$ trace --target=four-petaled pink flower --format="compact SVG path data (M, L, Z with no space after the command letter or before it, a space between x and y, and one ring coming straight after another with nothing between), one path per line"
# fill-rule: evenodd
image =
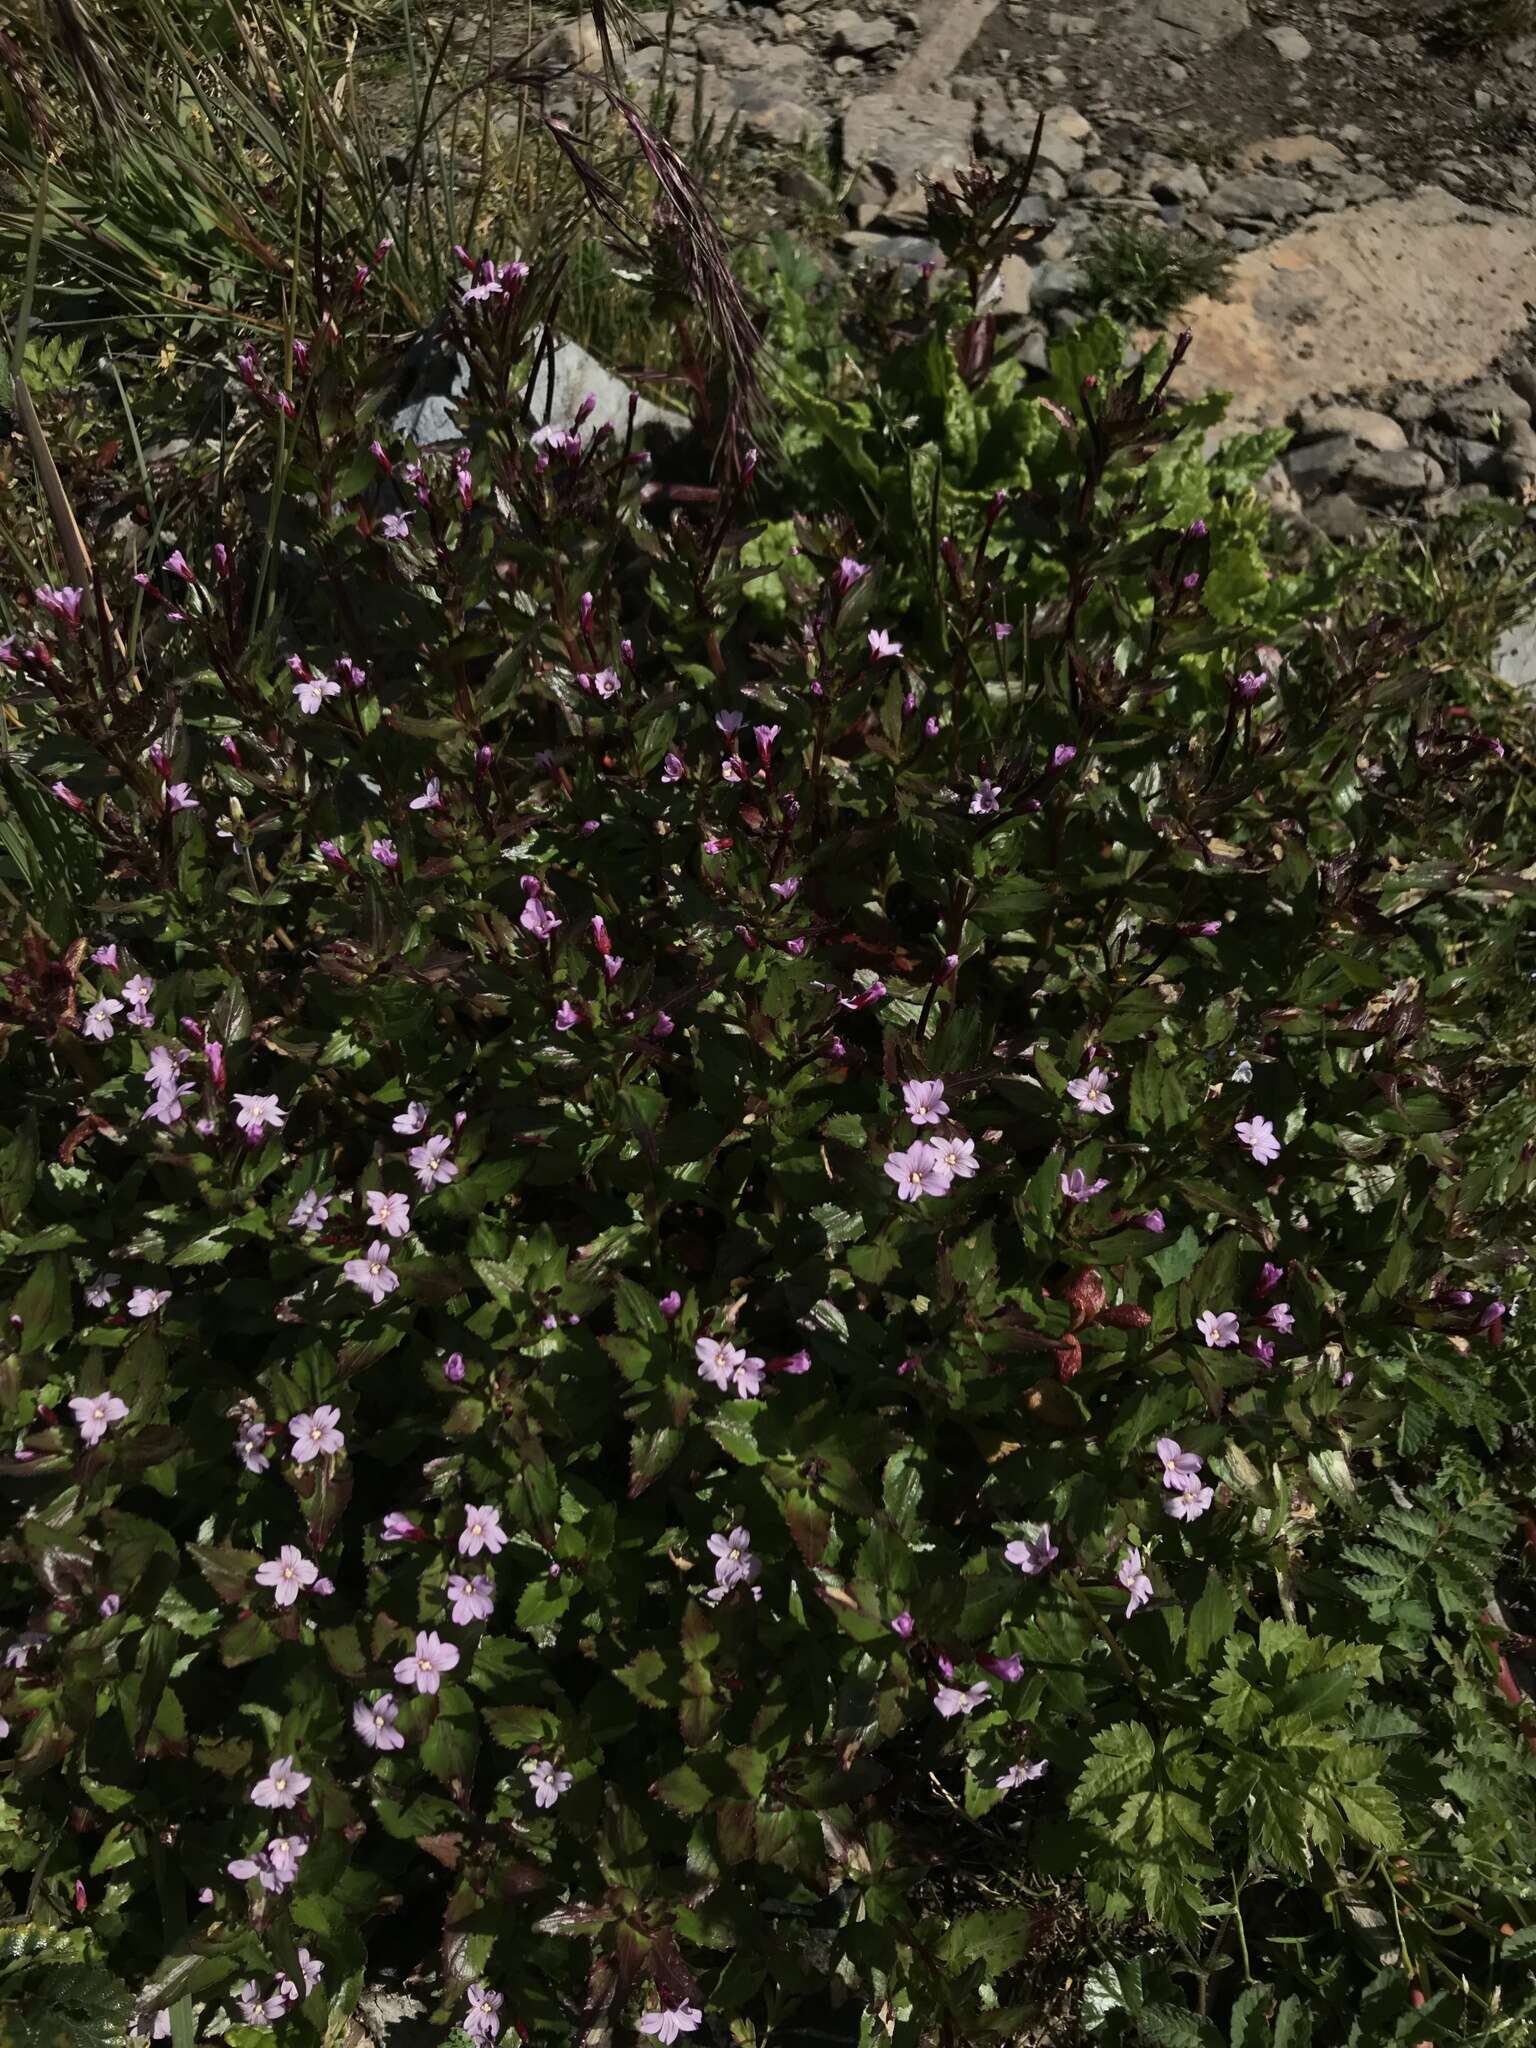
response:
M667 2048L678 2039L679 2035L697 2030L703 2019L702 2010L686 2002L678 2006L643 2013L638 2023L640 2032L661 2042Z
M1197 1319L1197 1328L1204 1343L1211 1348L1230 1348L1239 1342L1239 1320L1235 1312L1214 1312L1207 1310L1201 1313Z
M1209 1509L1214 1497L1212 1487L1196 1482L1190 1486L1175 1492L1164 1503L1166 1513L1173 1519L1192 1522Z
M569 1770L556 1767L543 1758L524 1762L522 1767L529 1777L537 1808L546 1809L553 1807L574 1782L573 1775Z
M1068 1084L1068 1094L1085 1113L1104 1115L1112 1113L1114 1105L1108 1091L1110 1075L1104 1070L1096 1066L1090 1069L1087 1075Z
M1051 1539L1051 1525L1046 1523L1041 1525L1037 1535L1013 1540L1005 1547L1004 1556L1006 1561L1012 1564L1025 1576L1042 1575L1060 1554Z
M343 1269L345 1277L369 1296L375 1306L399 1286L399 1277L390 1267L391 1252L389 1244L382 1240L376 1240L369 1246L366 1258L356 1258L346 1262Z
M1263 1319L1270 1327L1283 1334L1290 1334L1295 1327L1293 1314L1288 1303L1281 1301L1272 1304L1266 1311Z
M914 1126L935 1125L949 1114L949 1106L944 1096L944 1080L915 1080L903 1083L903 1097L907 1115Z
M365 1196L370 1209L366 1221L370 1227L383 1231L386 1236L399 1239L409 1233L410 1226L410 1213L408 1199L401 1193L370 1189Z
M1042 1759L1029 1762L1020 1762L1011 1766L995 1779L996 1790L1004 1791L1015 1789L1024 1784L1036 1781L1045 1775L1048 1768L1047 1760Z
M868 634L868 644L872 660L891 659L899 658L903 651L902 643L891 640L885 629L871 629Z
M265 1473L270 1467L270 1457L267 1451L267 1425L258 1415L242 1421L239 1426L235 1443L236 1454L245 1469L257 1475Z
M1117 1581L1130 1594L1124 1615L1129 1618L1153 1597L1154 1587L1142 1568L1142 1554L1138 1548L1129 1548L1117 1569Z
M912 1202L926 1195L944 1196L951 1190L953 1176L929 1144L918 1141L904 1151L892 1151L884 1163L884 1172L897 1184L899 1199Z
M434 810L442 808L441 789L440 778L434 776L428 779L421 794L410 800L409 807L413 810Z
M969 813L974 816L990 816L998 814L1000 786L983 776L978 782L969 804Z
M388 872L398 872L400 865L400 859L398 851L391 839L384 837L372 839L370 850L371 857Z
M263 1562L255 1571L256 1584L272 1589L275 1602L279 1607L290 1607L297 1601L300 1591L313 1585L319 1577L318 1567L293 1545L282 1545L276 1559Z
M392 1694L385 1693L371 1703L361 1700L355 1702L352 1718L355 1732L368 1747L383 1752L393 1751L404 1747L405 1737L397 1730L398 1708Z
M715 1578L718 1585L727 1589L739 1584L752 1582L759 1576L760 1564L751 1551L751 1538L749 1530L743 1526L736 1526L726 1534L714 1533L709 1537L707 1547L715 1559Z
M252 1802L261 1807L292 1809L312 1783L311 1778L298 1769L292 1756L286 1755L273 1760L268 1775L254 1786L250 1795Z
M460 1660L460 1651L451 1643L446 1643L434 1632L417 1630L414 1651L398 1661L394 1668L395 1681L403 1686L412 1686L421 1693L436 1694L439 1690L442 1676L455 1668Z
M437 1186L446 1184L456 1178L458 1171L457 1165L446 1157L451 1145L451 1138L444 1134L435 1134L408 1152L408 1162L415 1171L424 1192L429 1193Z
M247 1094L235 1093L232 1098L239 1107L236 1120L238 1128L246 1132L251 1143L257 1143L262 1139L268 1126L280 1130L286 1122L286 1113L280 1106L276 1094Z
M339 1426L340 1414L337 1408L328 1404L321 1404L312 1413L301 1413L291 1417L287 1425L294 1440L292 1454L294 1461L301 1464L309 1462L322 1455L329 1456L339 1454L345 1447L345 1437Z
M295 1882L300 1858L307 1853L308 1843L304 1837L274 1837L253 1857L235 1859L226 1866L229 1874L243 1881L255 1877L268 1892L279 1893Z
M493 1582L489 1576L481 1574L471 1578L457 1573L448 1577L446 1592L451 1605L451 1617L454 1624L461 1627L490 1618L495 1606Z
M483 1549L496 1556L510 1540L500 1525L499 1510L493 1505L476 1506L465 1505L465 1526L459 1537L457 1546L460 1555L469 1557L478 1556Z
M85 1446L91 1447L100 1442L110 1427L128 1414L128 1404L116 1394L105 1393L90 1397L71 1397L69 1405Z
M313 1233L322 1229L328 1218L329 1197L316 1188L311 1188L302 1193L288 1219L290 1227L304 1232Z
M698 1376L725 1392L733 1385L740 1398L753 1398L760 1392L765 1368L763 1358L748 1355L744 1350L729 1341L700 1336L695 1345Z
M182 780L169 785L166 794L168 808L172 813L194 811L201 808L199 800L191 794L189 785Z
M140 1319L145 1319L157 1313L171 1299L171 1290L140 1287L131 1292L127 1305L129 1314Z
M393 1132L402 1135L417 1135L425 1128L429 1114L428 1106L425 1102L412 1100L408 1103L406 1109L395 1116L392 1123Z
M1248 1148L1255 1162L1261 1165L1270 1164L1279 1157L1282 1148L1272 1124L1262 1116L1255 1116L1251 1119L1238 1121L1235 1126L1235 1133L1239 1141Z
M563 922L543 902L542 885L536 877L530 875L522 878L525 900L519 921L522 927L541 941L548 941Z
M936 1709L943 1717L968 1716L990 1696L991 1688L985 1681L979 1681L964 1689L942 1684L935 1693L934 1702Z
M1107 1178L1101 1177L1090 1183L1081 1167L1075 1167L1060 1175L1060 1187L1063 1195L1069 1202L1080 1203L1089 1200L1109 1186Z

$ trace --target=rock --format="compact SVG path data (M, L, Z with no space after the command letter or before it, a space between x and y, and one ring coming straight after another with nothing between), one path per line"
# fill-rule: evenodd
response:
M1069 179L1069 191L1077 197L1106 198L1118 196L1125 190L1125 178L1122 172L1108 164L1078 172Z
M1377 400L1404 385L1451 388L1478 379L1524 330L1531 277L1536 274L1536 220L1468 211L1433 187L1321 217L1237 259L1218 299L1203 296L1182 310L1178 321L1197 337L1176 389L1235 392L1227 430L1279 423L1322 392L1353 392Z
M534 68L553 67L589 72L601 72L603 60L601 40L591 20L584 12L578 19L557 26L540 37L531 47L528 54L529 65Z
M1267 172L1256 172L1224 181L1206 200L1206 209L1213 217L1226 223L1251 220L1281 222L1312 210L1314 203L1313 189L1301 180Z
M1346 493L1339 492L1328 495L1307 508L1305 516L1310 524L1329 538L1339 541L1356 541L1368 537L1372 531L1372 522L1368 512L1358 499Z
M848 257L850 269L896 270L905 282L917 280L926 265L936 270L944 267L945 257L938 244L924 237L909 235L884 235L870 232L848 231L839 238L837 247Z
M1191 164L1161 163L1147 167L1136 188L1165 203L1205 199L1210 194L1210 186L1198 166Z
M1263 30L1265 38L1284 61L1291 63L1303 63L1310 56L1312 46L1306 37L1295 28L1287 25Z
M1323 174L1347 169L1347 157L1337 144L1315 134L1295 134L1267 138L1248 145L1238 153L1238 162L1245 169L1306 169Z
M1493 666L1506 682L1521 688L1536 689L1536 615L1507 628L1493 648Z
M1300 416L1300 435L1305 438L1347 436L1351 441L1382 452L1399 452L1408 446L1406 435L1398 421L1385 414L1362 407L1342 404L1303 406Z
M1444 469L1433 458L1416 450L1384 451L1357 449L1349 471L1350 486L1358 494L1371 500L1390 500L1397 497L1418 495L1439 490L1445 481Z
M1481 483L1492 486L1502 484L1505 474L1505 459L1501 450L1485 441L1461 436L1455 443L1456 465L1460 481L1464 484Z
M1439 401L1432 417L1457 435L1491 442L1499 437L1499 426L1515 422L1528 425L1532 411L1529 401L1511 384L1495 378L1482 379Z
M1032 302L1037 310L1046 311L1082 297L1087 287L1087 275L1078 267L1069 263L1048 261L1037 268L1033 273Z
M992 278L983 284L978 301L979 310L1003 316L1022 318L1031 311L1035 274L1028 262L1021 255L1003 258Z
M1092 16L1052 11L1046 14L1046 32L1053 37L1069 37L1093 35L1098 27L1098 22Z
M844 111L841 124L842 157L845 167L868 166L881 178L887 192L913 193L921 178L931 178L970 162L973 115L970 105L935 95L913 100L890 90L857 97Z
M1337 432L1321 440L1289 451L1285 459L1290 478L1299 492L1320 491L1342 484L1348 477L1358 449L1350 434Z
M829 31L833 53L868 57L897 39L896 25L888 17L863 18L850 9L841 9L829 17L825 25Z
M828 118L822 112L769 81L742 83L733 96L743 136L752 142L794 146L809 142L824 143L829 126Z
M1177 56L1198 51L1202 46L1220 44L1247 29L1251 23L1247 0L1145 0L1141 27L1154 43Z
M1047 108L1041 133L1039 160L1069 178L1082 170L1086 155L1097 148L1097 138L1090 122L1074 107L1064 105Z
M552 384L542 373L534 391L534 411L538 423L569 424L588 395L597 401L585 427L590 433L609 423L620 436L626 431L631 388L573 340L564 340L555 347ZM687 432L690 422L685 414L640 397L635 416L637 434L653 430L672 436Z

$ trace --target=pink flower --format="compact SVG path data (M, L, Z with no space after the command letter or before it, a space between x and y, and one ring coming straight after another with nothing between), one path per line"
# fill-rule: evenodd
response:
M140 1287L131 1292L127 1305L129 1314L140 1319L145 1319L157 1313L171 1299L171 1290Z
M247 1094L235 1093L232 1098L239 1108L236 1120L238 1128L246 1132L250 1143L260 1142L268 1126L280 1130L286 1122L286 1113L280 1106L275 1094Z
M760 1563L752 1552L750 1531L743 1526L736 1526L726 1534L714 1533L708 1539L707 1548L716 1560L714 1569L716 1584L727 1589L739 1584L749 1584L760 1575Z
M72 627L78 629L82 615L83 589L69 585L56 588L41 586L34 591L35 600L40 607Z
M554 1026L556 1030L563 1033L571 1030L582 1022L582 1011L572 1004L568 998L563 998L554 1015Z
M674 1288L660 1298L657 1305L664 1318L670 1321L678 1315L682 1306L682 1296Z
M405 1110L396 1115L392 1123L393 1132L403 1135L415 1135L425 1128L429 1116L428 1105L420 1101L410 1101Z
M953 1129L947 1133L936 1135L927 1142L938 1166L954 1180L970 1179L978 1172L978 1163L975 1156L975 1142L960 1132Z
M201 808L199 801L192 795L188 784L183 781L171 783L166 792L168 808L172 813L194 811Z
M121 1280L121 1275L114 1272L104 1271L99 1273L84 1287L84 1298L89 1305L98 1309L105 1309L110 1305L114 1292Z
M69 1405L85 1446L92 1447L100 1442L112 1425L124 1418L129 1412L128 1404L115 1394L105 1393L92 1397L71 1397Z
M501 2024L499 2016L503 2001L502 1994L490 1990L483 1984L472 1984L469 1989L469 2009L464 2022L464 2031L477 2048L487 2048L497 2039Z
M1166 1230L1166 1220L1160 1209L1152 1209L1142 1215L1139 1221L1142 1228L1157 1234L1163 1234Z
M934 1706L944 1718L969 1715L990 1696L991 1688L985 1681L979 1681L964 1690L950 1685L941 1685L934 1694Z
M482 1574L471 1578L453 1573L447 1580L447 1595L451 1605L451 1617L454 1624L461 1627L490 1618L495 1606L493 1582L489 1576Z
M875 660L899 658L903 651L902 644L891 640L884 629L871 629L867 635L871 659Z
M834 577L834 584L839 594L844 594L868 574L868 566L860 563L851 557L843 556Z
M399 1287L399 1277L390 1267L391 1251L389 1244L382 1240L376 1240L369 1246L366 1258L356 1258L346 1262L343 1269L345 1278L368 1295L375 1306Z
M304 1464L322 1455L329 1456L338 1454L345 1448L345 1437L339 1426L339 1410L331 1404L321 1404L311 1413L298 1413L290 1419L287 1425L294 1440L292 1452L294 1462Z
M408 540L410 535L409 521L413 514L391 513L384 514L381 523L381 532L384 539L391 542L403 542Z
M280 1547L277 1559L263 1562L255 1571L256 1584L272 1589L275 1602L279 1607L290 1607L297 1601L300 1591L313 1585L319 1576L318 1567L291 1544Z
M1014 1565L1024 1576L1037 1576L1043 1574L1059 1555L1059 1548L1051 1541L1051 1525L1047 1523L1041 1525L1037 1535L1014 1540L1005 1547L1004 1554L1005 1560Z
M1184 1451L1176 1439L1166 1437L1157 1440L1156 1451L1162 1470L1163 1483L1165 1487L1183 1490L1199 1484L1199 1475L1203 1461L1199 1454Z
M1205 1344L1212 1348L1230 1348L1239 1342L1239 1319L1234 1312L1213 1312L1206 1309L1197 1319L1197 1327Z
M686 762L677 752L669 750L665 755L662 769L661 778L664 783L673 784L685 779L687 772Z
M1294 1317L1288 1303L1282 1301L1273 1303L1266 1312L1263 1320L1272 1328L1283 1334L1289 1334L1295 1329Z
M558 1768L546 1760L539 1759L524 1762L522 1767L529 1777L537 1808L551 1809L574 1782L573 1775L569 1770Z
M1081 1167L1074 1167L1068 1172L1063 1172L1059 1178L1060 1189L1065 1198L1074 1203L1080 1203L1090 1199L1109 1186L1108 1180L1102 1177L1090 1183Z
M1236 1122L1235 1133L1240 1142L1249 1149L1255 1162L1261 1165L1270 1164L1279 1157L1282 1148L1272 1124L1260 1115L1251 1119Z
M410 1228L410 1213L408 1199L402 1194L372 1189L367 1191L366 1198L369 1208L367 1222L370 1227L383 1231L386 1236L397 1239L406 1235Z
M949 1106L944 1097L945 1083L941 1080L916 1080L903 1083L903 1095L906 1111L914 1126L935 1125L949 1114Z
M328 1218L329 1197L316 1188L311 1188L302 1193L288 1219L289 1227L311 1233L321 1230Z
M884 1163L884 1172L897 1184L899 1197L902 1201L915 1201L926 1195L946 1196L952 1185L952 1177L929 1145L919 1141L904 1151L892 1151Z
M122 1603L120 1594L110 1591L101 1597L98 1603L98 1614L104 1619L114 1618L120 1611Z
M1129 1548L1117 1569L1117 1580L1130 1596L1125 1611L1126 1618L1130 1618L1153 1597L1154 1588L1142 1568L1142 1555L1138 1548Z
M1085 1113L1104 1115L1111 1114L1115 1106L1107 1091L1110 1078L1107 1072L1095 1066L1090 1069L1086 1077L1068 1083L1068 1094Z
M262 1807L292 1809L312 1782L311 1778L297 1769L292 1755L286 1755L273 1760L268 1775L254 1786L250 1795L252 1802Z
M1259 1279L1254 1288L1255 1297L1262 1299L1280 1284L1284 1277L1284 1268L1266 1260L1262 1266Z
M115 1034L111 1019L123 1010L125 1004L113 998L101 998L91 1005L79 1027L82 1035L94 1040L103 1041L110 1040Z
M434 810L442 808L441 789L440 779L434 776L428 779L421 794L410 800L409 808L413 810Z
M994 784L989 778L983 777L978 780L977 786L968 806L969 813L974 816L995 816L999 810L1000 785ZM937 730L936 721L929 722Z
M398 1716L398 1708L392 1694L385 1693L371 1703L360 1700L354 1704L352 1719L355 1732L368 1747L384 1753L403 1748L405 1739L395 1726Z
M312 716L318 713L326 699L340 695L341 685L327 674L316 674L303 678L292 686L292 692L302 714Z
M1006 1791L1018 1788L1024 1784L1036 1781L1043 1777L1048 1769L1048 1761L1042 1759L1029 1762L1019 1762L1005 1770L995 1781L996 1790Z
M890 1624L891 1630L904 1640L910 1639L915 1629L915 1621L910 1611L904 1610L893 1618Z
M646 2012L639 2019L638 2026L641 2033L656 2039L669 2047L681 2034L694 2032L701 2023L703 2015L701 2009L686 2003L679 2006Z
M478 1506L465 1505L465 1526L458 1539L458 1551L461 1556L474 1557L484 1550L495 1556L505 1547L510 1539L500 1525L499 1510L491 1505Z
M277 1989L264 1996L254 1977L236 1991L236 2000L243 2022L249 2027L258 2027L284 2015L287 2003ZM256 1874L253 1864L248 1874ZM236 1866L232 1863L230 1868L233 1873Z
M381 837L373 840L370 845L370 852L373 859L387 871L394 872L399 871L400 861L398 851L391 839Z
M417 1630L414 1652L399 1660L394 1668L395 1681L403 1686L408 1685L423 1693L436 1694L440 1688L441 1677L455 1668L460 1660L460 1651L452 1643L444 1643L436 1633Z
M52 794L73 811L82 815L88 808L85 803L63 780L57 779L50 785ZM0 643L0 647L8 648L11 644L8 640Z
M1193 1521L1209 1509L1213 1500L1213 1489L1208 1485L1196 1484L1176 1492L1164 1501L1165 1512L1172 1518L1183 1521Z
M381 1538L387 1541L427 1540L424 1531L407 1516L398 1511L390 1511L381 1519Z
M416 1171L419 1183L425 1193L431 1193L436 1186L447 1184L457 1177L458 1167L446 1156L451 1147L452 1139L443 1133L428 1137L421 1145L412 1148L408 1154L408 1163Z
M115 972L119 965L117 944L113 943L106 943L94 949L91 954L92 963Z
M267 1450L267 1428L265 1422L258 1416L241 1421L235 1442L235 1453L246 1470L258 1476L269 1469L271 1460Z
M548 941L563 922L548 907L543 900L541 882L533 875L526 875L521 879L525 900L519 922L524 929L541 941Z
M728 1391L733 1384L739 1398L753 1398L760 1392L765 1366L761 1357L750 1356L742 1349L729 1341L700 1336L695 1345L698 1376L723 1391Z

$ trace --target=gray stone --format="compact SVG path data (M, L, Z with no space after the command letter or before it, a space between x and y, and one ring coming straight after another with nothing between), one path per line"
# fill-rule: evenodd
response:
M1210 185L1197 165L1168 163L1148 166L1138 183L1138 189L1165 203L1204 199L1210 195Z
M554 353L552 394L546 399L551 383L541 374L534 393L535 416L540 424L568 425L589 394L597 400L585 428L591 433L607 423L620 435L626 430L631 387L608 370L576 342L567 340L558 343ZM690 423L686 415L641 397L635 415L637 433L651 429L670 434L686 433Z
M1046 17L1046 30L1049 35L1056 37L1088 36L1094 34L1098 26L1096 19L1087 15L1050 11Z
M808 142L823 142L829 127L828 118L820 110L781 90L770 82L744 84L735 93L735 106L740 118L742 135L751 142L792 146Z
M911 101L904 95L882 91L859 96L844 111L841 124L842 159L846 167L869 166L881 179L887 191L912 191L920 178L931 178L968 163L971 156L972 109L968 104L934 95Z
M1329 538L1340 541L1353 541L1366 538L1372 532L1372 523L1368 512L1358 499L1341 491L1325 496L1307 508L1305 515L1309 523Z
M920 278L925 266L936 270L944 268L945 257L938 244L923 236L878 233L850 230L839 237L837 246L846 257L851 270L895 270L903 282L910 283Z
M1087 287L1087 275L1078 267L1069 263L1048 261L1037 268L1033 276L1032 298L1034 307L1043 311L1066 305L1069 301L1081 298Z
M1031 311L1035 274L1026 260L1019 256L1004 257L990 278L983 282L978 299L978 310L1002 316L1022 318Z
M1263 33L1266 39L1285 62L1302 63L1310 56L1312 45L1300 31L1289 25L1266 29Z
M1108 198L1120 195L1125 190L1125 177L1121 171L1109 165L1102 165L1079 172L1069 179L1069 190L1074 196L1094 198Z
M1481 483L1493 486L1502 484L1505 476L1505 460L1500 449L1483 441L1461 436L1455 443L1456 469L1461 483Z
M1207 210L1216 218L1226 223L1248 220L1280 222L1311 211L1314 203L1313 189L1303 181L1268 172L1256 172L1224 181L1206 201Z
M1357 450L1356 442L1349 433L1334 433L1324 439L1290 450L1285 459L1290 478L1300 492L1320 491L1343 483L1349 475Z
M1484 440L1495 440L1501 426L1516 422L1527 425L1531 418L1531 404L1512 384L1496 378L1482 379L1439 401L1434 414L1436 420L1458 435Z
M1299 432L1302 439L1345 436L1362 445L1383 452L1401 451L1408 446L1406 435L1398 421L1382 413L1358 406L1339 404L1302 407Z
M1536 690L1536 615L1509 627L1496 643L1493 652L1493 666L1506 681L1518 687Z
M1250 18L1247 0L1146 0L1142 18L1144 31L1160 46L1176 55L1196 51L1203 46L1223 43L1249 27Z
M1349 474L1350 486L1356 493L1373 500L1390 500L1398 497L1421 495L1439 490L1445 482L1444 470L1433 458L1416 450L1409 449L1400 451L1356 450Z
M849 9L841 9L829 18L826 25L831 34L831 46L834 53L867 57L888 45L897 38L897 27L889 18L882 16L863 18Z

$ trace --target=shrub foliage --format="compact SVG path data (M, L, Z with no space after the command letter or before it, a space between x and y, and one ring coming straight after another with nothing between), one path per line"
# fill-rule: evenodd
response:
M1417 634L1269 561L1250 481L1271 443L1200 455L1210 409L1172 407L1160 361L1123 373L1113 329L1070 337L1042 397L1011 368L978 375L942 306L879 329L861 392L830 376L807 327L786 335L784 446L687 486L589 419L532 434L522 412L539 281L480 268L456 324L472 373L464 449L424 456L387 438L383 384L342 291L291 367L246 359L223 473L177 483L140 568L102 523L95 589L45 584L1 647L7 683L1 1261L6 1294L1 1811L16 1914L72 1937L181 2048L221 2013L232 2045L320 2039L380 1976L408 1977L444 2024L595 2044L637 2026L722 2040L1019 2040L1041 2023L1121 2041L1494 2040L1525 1998L1536 1788L1527 1709L1500 1642L1520 1627L1527 1398L1507 1308L1524 1270L1534 1116L1521 1042L1531 961L1518 784Z

